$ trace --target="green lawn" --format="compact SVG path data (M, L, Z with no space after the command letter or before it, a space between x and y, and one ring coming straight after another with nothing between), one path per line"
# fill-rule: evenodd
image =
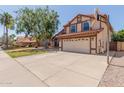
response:
M41 50L31 49L29 49L25 50L11 51L10 50L5 52L13 58L24 56L27 56L37 54L42 54L47 53L47 51Z

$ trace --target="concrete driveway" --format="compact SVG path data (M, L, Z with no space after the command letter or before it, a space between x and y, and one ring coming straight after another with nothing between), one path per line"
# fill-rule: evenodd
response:
M65 52L52 52L54 53L49 53L45 54L37 55L30 56L17 58L15 60L22 66L32 73L34 76L38 78L48 86L98 86L99 82L101 79L107 66L106 60L106 56L92 55L75 53Z
M17 86L15 87L21 86L25 87L26 86L30 87L31 86L46 86L48 85L44 82L40 80L41 79L37 77L26 68L22 65L20 64L16 61L8 56L5 52L0 49L0 87Z

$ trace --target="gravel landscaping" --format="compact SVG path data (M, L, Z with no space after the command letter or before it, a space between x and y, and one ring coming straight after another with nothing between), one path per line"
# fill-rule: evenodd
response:
M100 84L99 82L99 87L123 87L124 85L124 52L117 52L115 57L113 59L111 63L112 64L108 66L107 70L106 70L104 75L102 79L101 80Z

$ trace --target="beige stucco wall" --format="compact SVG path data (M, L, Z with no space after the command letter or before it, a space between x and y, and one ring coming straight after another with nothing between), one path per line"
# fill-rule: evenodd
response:
M92 29L94 29L95 30L100 28L100 21L98 21L94 20L92 23Z
M82 21L90 20L90 18L88 17L82 16Z
M76 52L89 53L90 51L90 44L89 40L91 39L88 38L76 38L72 39L64 39L63 42L63 51L69 51Z
M70 29L68 25L67 27L65 27L66 34L69 34L70 33Z
M73 24L77 23L77 18L76 18L70 23Z
M78 23L77 26L77 32L81 32L81 23Z
M102 24L102 28L104 28L104 30L100 32L97 36L97 53L105 51L103 52L105 52L107 48L106 49L107 45L107 25L103 23ZM111 37L112 33L110 30L109 33L110 37L109 35L109 41L111 41ZM100 39L101 41L101 48L100 45Z

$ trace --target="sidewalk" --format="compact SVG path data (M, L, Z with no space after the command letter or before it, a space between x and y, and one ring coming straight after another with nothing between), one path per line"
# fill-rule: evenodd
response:
M32 73L26 68L22 66L22 65L15 61L13 60L15 59L10 58L5 52L1 50L1 47L0 50L0 86L4 87L4 86L8 87L6 86L17 86L15 87L20 86L24 86L22 87L26 86L30 87L28 86L46 86L48 85L43 82L36 76Z

